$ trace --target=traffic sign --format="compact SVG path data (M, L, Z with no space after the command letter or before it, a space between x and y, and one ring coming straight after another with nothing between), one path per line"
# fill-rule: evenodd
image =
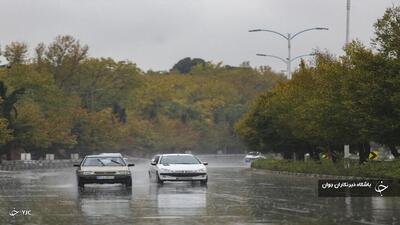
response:
M377 151L373 151L369 153L369 159L372 160L377 159L378 155L378 152Z

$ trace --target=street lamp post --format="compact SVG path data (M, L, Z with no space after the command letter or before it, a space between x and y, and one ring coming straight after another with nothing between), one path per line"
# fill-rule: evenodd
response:
M347 0L346 9L347 14L346 17L346 41L345 43L346 45L349 44L350 34L350 14L351 4L351 0Z
M282 61L286 64L287 64L288 70L290 69L290 66L292 62L300 58L309 56L313 56L316 54L314 53L306 54L297 56L293 58L292 57L290 61L287 59L282 58L278 56L266 54L261 54L259 53L255 55L258 55L256 56L270 57L278 59Z
M261 54L256 54L257 56L270 57L279 59L284 62L284 63L287 64L287 68L288 67L287 71L289 70L292 62L298 59L304 57L317 55L314 53L309 53L311 54L306 54L295 57L290 60L290 61L286 59L273 55ZM291 79L291 78L292 77L288 78Z
M328 30L328 28L322 27L313 27L315 28L311 28L303 30L298 32L293 35L290 33L289 33L286 35L283 34L279 32L273 30L261 29L257 29L249 30L249 32L259 32L261 31L273 33L278 35L287 40L288 44L288 56L286 60L282 60L287 64L287 73L288 79L291 79L291 63L293 60L291 57L291 40L293 39L300 34L308 31L317 30ZM283 58L272 56L272 57L281 59ZM271 55L264 55L266 56L270 56L271 58ZM298 57L294 58L297 59Z

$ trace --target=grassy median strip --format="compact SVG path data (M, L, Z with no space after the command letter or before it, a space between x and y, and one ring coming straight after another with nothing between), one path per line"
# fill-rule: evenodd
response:
M400 160L388 161L372 161L362 165L358 165L358 161L350 161L350 167L345 169L345 163L341 161L334 163L328 160L316 161L311 160L307 161L279 160L263 159L265 160L257 160L252 163L252 168L262 169L266 169L274 171L282 171L298 173L323 174L324 175L349 176L358 177L375 178L379 178L400 179Z

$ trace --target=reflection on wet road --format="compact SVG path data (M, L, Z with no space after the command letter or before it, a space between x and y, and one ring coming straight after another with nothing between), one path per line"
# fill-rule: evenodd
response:
M0 172L0 224L31 224L35 225L44 224L54 225L89 224L107 225L112 224L169 224L173 225L200 224L351 224L400 224L400 198L317 198L317 179L314 178L272 174L264 171L250 169L240 158L213 158L204 159L209 162L209 181L208 186L202 186L198 183L167 183L160 185L150 182L147 174L148 162L136 162L137 166L133 168L134 181L132 191L127 191L122 185L87 185L84 191L77 191L74 169L37 171L29 172ZM24 215L22 210L31 210L30 215ZM12 210L19 211L13 216L8 215Z

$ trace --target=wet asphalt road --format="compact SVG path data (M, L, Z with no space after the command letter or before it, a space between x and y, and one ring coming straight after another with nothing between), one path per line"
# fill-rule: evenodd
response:
M133 170L134 181L132 191L127 191L122 185L89 185L81 192L77 190L74 168L38 171L0 172L0 225L51 224L63 225L94 224L98 225L139 224L169 224L173 225L202 224L307 224L315 225L324 224L400 224L400 197L396 198L317 198L317 178L272 174L265 171L250 169L248 164L242 163L242 158L236 157L223 158L215 157L203 159L209 162L209 183L206 187L196 183L167 183L160 185L150 182L147 174L148 162L138 160ZM9 212L14 209L20 212L14 216L10 216ZM23 215L22 210L31 210L29 215Z

